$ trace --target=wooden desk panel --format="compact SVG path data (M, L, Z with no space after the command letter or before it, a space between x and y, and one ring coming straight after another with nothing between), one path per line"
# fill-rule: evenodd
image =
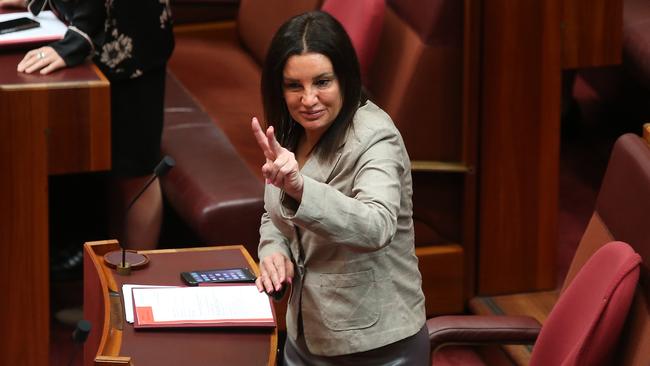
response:
M45 114L38 110L30 112L23 108L16 108L17 103L28 106L34 102L34 98L10 96L0 89L0 176L0 247L3 253L0 270L2 300L0 304L0 322L7 333L0 345L3 364L12 365L48 365L49 323L48 219L46 141L44 132L47 125Z
M49 258L48 173L78 172L110 169L110 127L108 83L95 67L89 64L56 72L52 76L26 75L16 72L16 66L23 54L0 54L0 168L0 247L4 253L0 273L3 279L0 291L4 295L0 305L0 321L7 332L0 348L4 365L45 365L49 363Z
M53 174L75 173L108 170L111 166L110 93L109 83L97 68L91 63L79 67L63 69L46 76L18 73L15 69L23 54L0 54L0 90L4 98L13 98L10 105L12 112L21 114L13 119L17 123L26 119L44 118L47 126L41 130L47 135L48 173Z
M135 331L133 325L125 322L121 299L122 284L184 285L180 278L180 272L195 269L238 267L249 267L258 275L258 268L243 246L227 246L164 250L140 251L149 256L150 262L146 268L132 272L129 276L121 276L105 264L102 257L105 253L119 248L117 241L87 242L84 246L84 317L93 323L93 329L85 345L84 356L84 366L100 365L115 359L129 360L134 364L140 366L154 365L159 366L188 364L195 365L275 365L277 342L277 329L253 328L148 329Z

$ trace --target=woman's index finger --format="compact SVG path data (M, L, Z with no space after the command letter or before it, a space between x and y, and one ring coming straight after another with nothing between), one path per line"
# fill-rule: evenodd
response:
M275 155L269 145L267 138L262 129L256 117L253 117L251 125L255 137L258 144L262 150L266 158L270 160L275 160Z

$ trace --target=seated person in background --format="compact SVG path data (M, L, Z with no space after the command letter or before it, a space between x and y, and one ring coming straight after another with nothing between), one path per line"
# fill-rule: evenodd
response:
M36 16L49 4L55 14L68 24L68 30L63 39L46 46L28 51L17 67L18 72L48 74L59 69L77 65L91 58L111 82L112 178L110 185L112 230L111 236L118 237L124 246L140 249L152 249L157 245L162 219L162 193L157 180L146 190L124 220L128 204L151 175L160 158L160 147L162 134L166 65L174 46L169 4L168 0L28 0L0 0L0 6L13 7L24 5Z
M317 11L296 16L281 26L273 38L263 68L261 88L266 120L270 126L264 131L255 117L252 121L253 133L266 159L261 171L265 179L265 212L261 219L259 252L261 276L256 280L257 288L270 294L281 291L290 284L292 288L287 311L287 338L284 354L285 365L429 365L429 344L425 321L425 307L417 258L414 249L414 231L412 217L412 183L409 158L400 134L388 115L363 95L358 61L350 39L338 21L326 13Z

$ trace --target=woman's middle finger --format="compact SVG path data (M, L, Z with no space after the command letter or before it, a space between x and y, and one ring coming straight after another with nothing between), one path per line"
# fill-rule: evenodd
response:
M31 73L35 71L39 70L48 65L51 61L48 56L43 49L35 49L37 50L32 50L27 53L22 61L18 64L18 70L27 73Z
M286 272L284 258L282 257L274 257L273 260L273 264L277 270L279 283L275 286L275 290L280 290L281 286L281 283L285 281L286 279Z
M265 260L261 263L263 268L261 271L264 285L267 292L273 292L277 286L281 283L278 275L278 271L274 263L273 258L269 257L270 258L265 258Z
M279 173L282 162L278 159L276 159L276 160L272 162L268 162L263 168L263 172L266 179L268 179L271 183L275 185L278 173Z
M263 286L264 291L268 293L273 292L274 287L271 278L265 273L264 273L260 276L261 282L261 283Z
M292 169L293 154L282 154L274 163L275 174L274 172L276 185L282 186L286 176Z
M34 59L30 66L28 66L25 70L26 73L31 73L37 71L41 69L49 64L49 61L44 57L36 57L38 58Z

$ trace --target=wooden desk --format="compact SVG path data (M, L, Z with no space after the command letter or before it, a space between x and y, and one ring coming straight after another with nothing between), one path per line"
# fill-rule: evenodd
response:
M3 365L49 365L49 291L48 174L110 170L110 104L109 83L94 65L90 63L56 72L47 76L20 74L15 69L24 52L0 54L0 246L3 254L0 268L2 301L0 301L0 322L7 333L0 345Z
M220 364L234 366L275 365L277 345L277 329L256 328L240 329L232 328L158 329L134 330L133 325L125 322L121 292L122 284L181 285L180 272L195 269L239 267L247 267L259 274L256 264L243 246L229 246L143 251L151 261L146 268L134 271L128 276L119 275L103 261L103 254L120 248L116 240L85 243L84 248L84 317L92 323L93 328L84 347L84 365L127 365L131 362L138 366L190 365L195 366Z

